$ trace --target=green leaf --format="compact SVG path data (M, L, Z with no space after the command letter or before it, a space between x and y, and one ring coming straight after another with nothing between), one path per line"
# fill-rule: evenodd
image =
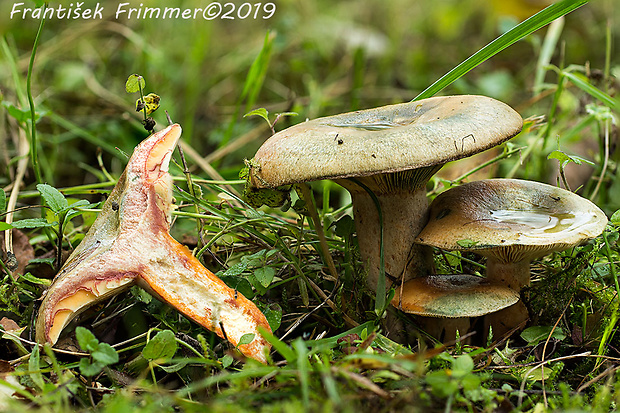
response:
M149 115L158 109L160 105L160 97L153 93L149 93L151 94L145 95L143 101L141 98L136 101L136 111L146 110L146 114Z
M185 366L191 362L190 360L181 360L180 362L172 364L166 365L161 365L157 366L159 367L167 373L173 373L178 371L185 367Z
M558 150L554 150L554 151L550 153L547 157L547 159L557 159L560 163L562 167L566 166L571 160L570 157L563 152Z
M446 370L440 370L436 371L433 371L427 374L425 378L427 383L431 386L432 392L437 395L443 397L447 397L451 396L455 394L459 391L459 385L457 381L452 379L447 373Z
M223 275L218 277L231 288L235 290L240 294L244 296L249 299L253 298L255 294L251 284L246 278L235 276L227 276Z
M115 349L110 345L106 343L99 343L96 350L91 353L94 360L103 364L108 365L116 363L119 361L119 356Z
M27 281L34 284L42 285L46 285L46 286L50 285L50 280L46 279L37 278L29 272L26 272L28 273L22 275L20 278L22 280ZM32 263L32 260L29 262Z
M278 303L273 303L268 306L261 306L260 308L265 316L270 327L272 332L274 332L279 328L281 324L282 314L282 309Z
M351 236L355 233L355 224L353 218L349 215L343 215L340 219L333 224L335 227L335 234L342 238L347 238Z
M228 368L234 362L234 358L230 355L229 354L225 354L220 360L224 369Z
M128 77L125 87L128 93L134 93L139 92L140 88L144 89L145 85L145 81L143 77L137 74L133 74Z
M549 6L501 35L455 67L446 74L423 91L413 99L414 101L434 96L437 93L479 65L503 50L537 30L545 26L554 20L571 12L587 3L589 0L563 0Z
M79 363L79 368L82 375L89 377L99 374L105 366L101 363L95 361L91 363L87 358L82 358Z
M6 207L6 194L2 188L0 188L0 212L1 212L5 211Z
M469 374L467 375L461 379L461 384L464 390L468 391L480 389L481 381L480 377L474 374Z
M465 248L471 248L479 244L479 241L475 241L467 239L462 239L464 240L458 240L457 243L460 247Z
M555 150L548 155L547 159L557 159L560 163L563 169L568 163L572 162L578 165L585 163L590 165L594 165L594 163L584 158L580 157L576 155L569 155L559 150Z
M614 212L610 218L610 222L614 225L616 226L620 226L620 209L615 212Z
M226 270L224 271L223 276L231 276L235 277L240 275L247 269L248 265L248 263L244 261L235 264L231 266Z
M0 231L3 231L14 228L13 225L9 224L8 224L5 222L0 222Z
M268 111L264 108L258 108L247 113L243 116L244 118L250 116L257 116L262 117L271 127L271 124L268 117Z
M23 123L29 121L31 117L30 109L21 109L16 107L12 104L7 102L2 102L2 104L7 110L8 114L17 120L18 122ZM37 112L35 112L35 122L40 118L40 114Z
M56 224L51 223L46 220L42 218L33 218L31 219L25 219L16 221L11 224L13 228L22 229L42 228L47 227L52 227Z
M250 344L254 339L255 338L255 334L253 333L248 333L241 336L237 345L237 347L244 345Z
M556 327L551 334L553 327L549 326L533 326L524 330L521 334L521 338L527 342L528 342L528 345L533 346L540 342L546 340L550 333L551 337L560 340L566 339L566 335L561 327Z
M474 364L473 359L467 354L463 354L452 361L452 366L453 372L455 376L464 376L469 373L473 372Z
M147 343L142 351L142 356L149 360L164 359L169 359L173 357L177 350L178 346L174 333L170 330L164 330L159 332Z
M40 369L40 359L39 346L35 345L33 348L29 358L28 368L30 373L29 375L33 382L42 390L45 383L42 375Z
M268 287L271 283L274 277L276 272L274 268L269 266L265 267L261 267L254 270L254 276L263 287Z
M62 193L55 188L47 184L38 184L37 189L49 207L51 208L53 212L58 213L68 208L69 205L67 200Z
M85 328L80 326L77 326L75 332L76 334L76 338L81 349L90 353L91 353L97 350L99 345L99 342L92 332Z

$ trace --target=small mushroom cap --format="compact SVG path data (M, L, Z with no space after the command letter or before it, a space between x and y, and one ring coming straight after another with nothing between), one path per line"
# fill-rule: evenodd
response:
M520 132L523 124L521 116L506 104L485 96L461 96L437 97L422 100L341 114L307 121L286 129L272 136L258 150L253 161L252 184L258 188L278 186L309 181L363 176L402 171L441 164L477 153L495 146L511 138Z
M431 203L429 222L416 239L417 243L449 250L469 250L488 256L500 252L508 262L541 256L551 251L567 249L600 235L606 226L607 218L603 212L589 200L564 189L542 183L513 179L489 179L469 183L449 189L441 194Z
M398 291L391 303L405 312L430 317L455 318L480 316L501 310L516 303L519 299L519 293L505 286L490 281L484 278L468 275L461 274L457 275L436 275L414 278L403 285L402 300L399 300Z

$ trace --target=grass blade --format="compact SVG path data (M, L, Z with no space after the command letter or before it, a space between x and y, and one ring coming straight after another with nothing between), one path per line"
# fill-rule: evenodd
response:
M595 87L588 82L583 75L571 72L565 71L561 73L568 79L576 86L610 108L615 111L620 111L620 101L617 99L615 99L606 93Z
M307 348L305 342L299 338L292 342L297 354L297 365L300 383L302 394L303 406L309 406L309 396L310 392L309 381L310 378L309 371L310 368L308 360L308 353Z

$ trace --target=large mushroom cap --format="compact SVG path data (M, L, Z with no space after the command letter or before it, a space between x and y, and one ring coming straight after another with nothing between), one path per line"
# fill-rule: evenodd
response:
M522 117L506 104L488 97L464 95L460 96L437 97L411 102L358 111L307 121L286 129L274 135L265 142L255 155L252 171L252 184L257 187L273 187L301 182L325 179L335 179L401 171L441 164L468 156L495 146L511 138L520 132L522 125Z
M406 312L424 316L448 318L475 317L495 312L514 304L519 300L519 294L508 287L491 282L483 278L470 275L458 274L460 275L435 275L415 278L404 284L401 297L397 294L392 301L392 305Z
M592 202L569 191L553 186L536 182L513 179L489 179L465 184L448 190L441 194L431 203L429 222L418 236L416 242L449 250L473 250L485 255L484 250L503 249L506 254L539 256L554 250L561 250L569 248L601 234L607 222L605 214Z

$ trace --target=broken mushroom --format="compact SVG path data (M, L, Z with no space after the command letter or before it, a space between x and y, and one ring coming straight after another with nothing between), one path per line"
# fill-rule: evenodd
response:
M522 119L518 113L502 102L484 96L452 96L433 98L320 118L296 125L273 135L262 145L251 162L250 181L252 186L258 188L271 188L296 183L325 179L335 180L351 193L358 240L363 260L368 266L367 286L376 292L380 269L380 219L370 191L376 195L382 213L385 268L388 288L392 281L402 277L404 281L428 274L432 266L431 254L413 241L427 221L428 202L426 196L426 183L446 162L466 157L498 145L519 133L522 127Z
M175 124L151 135L136 148L117 184L110 194L99 215L82 241L66 262L45 294L38 315L36 326L36 336L39 343L55 343L66 325L78 314L91 305L137 284L199 324L228 340L247 356L265 363L269 345L258 331L259 325L270 332L269 325L260 310L244 296L230 288L199 262L188 249L172 238L169 233L172 198L172 180L168 172L168 166L174 149L181 134L181 127ZM250 343L239 345L241 337L249 334L254 336Z
M449 250L472 251L487 258L486 277L491 282L500 284L519 291L530 283L530 262L553 251L569 249L601 234L606 226L607 218L603 212L590 201L564 189L536 182L513 179L489 179L469 183L450 189L437 196L430 206L430 221L415 240L418 244ZM518 316L514 313L519 306L524 311L523 303L512 308L514 320L506 317L505 327L515 326Z

